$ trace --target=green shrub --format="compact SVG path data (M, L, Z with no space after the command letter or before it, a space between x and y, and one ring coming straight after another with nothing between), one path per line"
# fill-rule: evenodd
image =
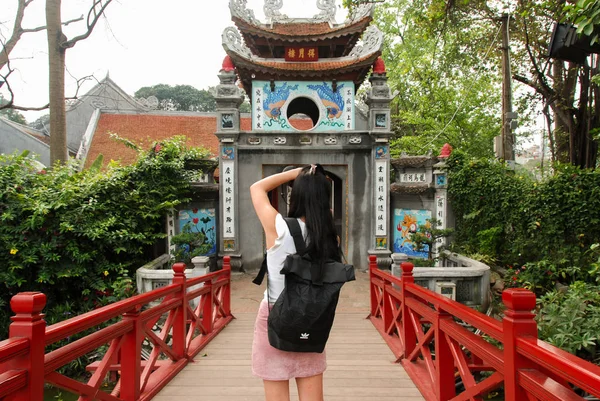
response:
M11 297L21 291L42 291L49 297L46 309L48 323L63 320L67 314L75 315L127 295L133 291L131 279L134 270L152 258L154 245L165 238L164 218L168 210L189 199L190 191L189 172L183 168L186 160L207 158L208 151L200 149L187 149L184 138L179 137L153 146L151 150L140 153L137 162L129 167L111 163L105 171L95 168L78 172L74 165L58 166L38 171L34 160L22 155L0 156L0 282L0 303L7 305ZM6 336L10 312L7 307L0 310L0 339Z
M570 285L569 290L565 292L557 291L548 292L537 301L540 307L537 319L538 325L539 338L567 351L589 360L597 361L600 349L599 345L600 309L600 286L593 285L578 281Z
M455 246L464 253L479 253L497 261L501 266L512 269L512 275L508 277L509 283L530 288L540 294L552 289L557 280L567 285L579 280L595 284L598 275L592 264L599 260L598 252L589 250L592 245L600 242L600 172L593 170L584 170L568 165L555 166L555 175L539 183L524 172L516 172L507 168L504 164L493 160L473 160L458 152L454 152L447 162L449 167L449 191L452 207L456 217Z

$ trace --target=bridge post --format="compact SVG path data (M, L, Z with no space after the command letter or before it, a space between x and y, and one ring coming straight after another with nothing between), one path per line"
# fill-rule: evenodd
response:
M410 308L407 306L406 301L409 297L407 294L406 285L414 282L413 270L414 266L411 262L402 262L401 265L402 272L401 281L401 292L402 314L402 333L400 333L402 339L402 343L404 347L404 358L408 358L415 348L417 343L416 336L416 331L411 322L410 313Z
M130 321L132 325L132 329L124 335L124 339L121 348L121 380L120 397L125 401L135 401L139 400L141 389L140 385L141 381L141 346L143 339L143 329L140 317L141 306L137 306L130 311L123 314L123 321Z
M228 283L225 287L225 292L223 295L223 310L226 316L232 315L231 314L231 265L230 261L231 257L229 256L223 256L223 270L227 272L227 276Z
M373 282L375 277L374 272L377 268L377 255L369 255L369 266L370 298L370 304L371 308L370 312L370 316L375 318L377 317L378 303L377 295L374 286Z
M202 320L201 324L204 334L208 334L212 332L213 328L213 316L214 294L214 289L211 281L204 282L204 286L208 288L207 294L202 295L201 302L203 302L202 313Z
M11 317L12 322L9 328L9 338L27 338L29 342L29 352L7 362L11 369L27 370L27 385L20 390L6 397L6 401L19 401L42 400L44 389L44 371L45 337L46 322L42 320L44 316L41 312L47 303L45 294L38 292L21 292L11 298L10 305L15 316Z
M445 311L438 309L435 314L435 320L433 329L435 330L435 353L436 375L436 386L435 391L438 401L444 401L452 399L456 396L456 392L454 371L454 360L448 339L440 328L443 321L452 321L452 316Z
M502 298L503 302L506 307L505 314L503 321L504 343L504 361L505 369L504 373L505 393L505 401L517 401L524 400L528 398L527 394L519 384L518 374L520 370L525 369L529 366L526 360L517 352L517 338L522 337L537 338L537 325L534 319L535 314L531 312L536 307L536 297L531 291L520 288L514 288L503 291Z
M186 296L187 290L185 285L186 281L185 269L186 265L183 263L173 263L172 270L174 271L173 284L180 284L180 290L173 295L182 300L181 306L176 309L173 323L172 344L172 349L179 359L185 358L187 352L186 341L186 329L188 304Z

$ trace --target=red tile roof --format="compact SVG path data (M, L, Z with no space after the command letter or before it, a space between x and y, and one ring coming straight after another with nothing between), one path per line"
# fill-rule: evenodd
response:
M255 25L236 17L231 18L243 35L248 33L263 37L295 41L300 40L324 40L347 35L360 35L372 20L371 16L367 16L349 24L342 24L332 27L326 22L319 23L303 22L274 23L272 28L264 25Z
M213 155L217 155L219 143L215 134L216 130L216 114L180 115L134 114L116 114L102 113L99 119L85 163L86 168L90 166L99 154L103 155L105 164L112 160L119 161L124 165L132 164L136 160L137 154L134 150L120 144L110 137L111 132L117 134L122 138L127 139L137 144L141 143L147 148L153 142L179 135L184 135L188 137L188 146L207 147ZM301 130L308 130L312 128L312 122L309 118L292 118L295 127ZM241 131L251 131L251 117L241 117Z
M218 140L214 133L216 132L216 116L211 114L187 115L132 114L113 114L103 113L100 117L86 159L85 166L87 167L102 153L105 161L117 160L125 165L134 163L137 155L135 151L116 142L110 137L110 133L114 133L122 137L137 143L141 142L148 147L152 142L183 134L189 138L188 145L208 148L215 156L218 151ZM250 130L251 124L250 117L242 118L241 125L241 130Z

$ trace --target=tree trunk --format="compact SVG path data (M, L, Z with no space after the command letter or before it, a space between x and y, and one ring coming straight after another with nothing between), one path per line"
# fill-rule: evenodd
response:
M66 49L61 45L67 40L62 31L61 8L61 0L46 0L46 15L48 46L49 68L49 100L50 122L50 161L53 166L56 162L65 163L68 159L66 128L65 85L65 63Z
M554 138L555 151L556 161L566 163L570 163L570 131L571 133L568 114L568 107L565 103L569 97L567 89L568 84L565 80L563 75L564 71L564 62L559 60L554 60L553 65L553 74L554 88L559 97L556 99L557 105L552 107L554 112L554 123L555 125L553 134Z

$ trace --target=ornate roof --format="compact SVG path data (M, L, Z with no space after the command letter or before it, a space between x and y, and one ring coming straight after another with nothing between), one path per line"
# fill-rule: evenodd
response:
M361 84L375 61L380 55L383 42L383 34L376 26L369 26L364 33L361 45L354 46L348 54L342 57L323 58L313 62L287 62L282 58L268 58L255 55L244 43L238 30L232 27L226 28L222 35L224 49L231 58L235 66L239 77L247 93L249 93L252 79L292 79L323 78L343 80L352 80L357 86Z
M232 19L240 31L243 38L252 53L264 57L272 57L273 47L286 45L303 44L333 46L330 57L347 55L372 20L374 8L373 4L362 4L342 23L338 24L335 20L336 7L335 0L317 0L317 7L322 11L311 18L290 18L279 11L283 5L283 0L266 0L263 9L268 22L263 23L255 18L253 11L246 8L246 0L230 0L229 6L231 11Z

